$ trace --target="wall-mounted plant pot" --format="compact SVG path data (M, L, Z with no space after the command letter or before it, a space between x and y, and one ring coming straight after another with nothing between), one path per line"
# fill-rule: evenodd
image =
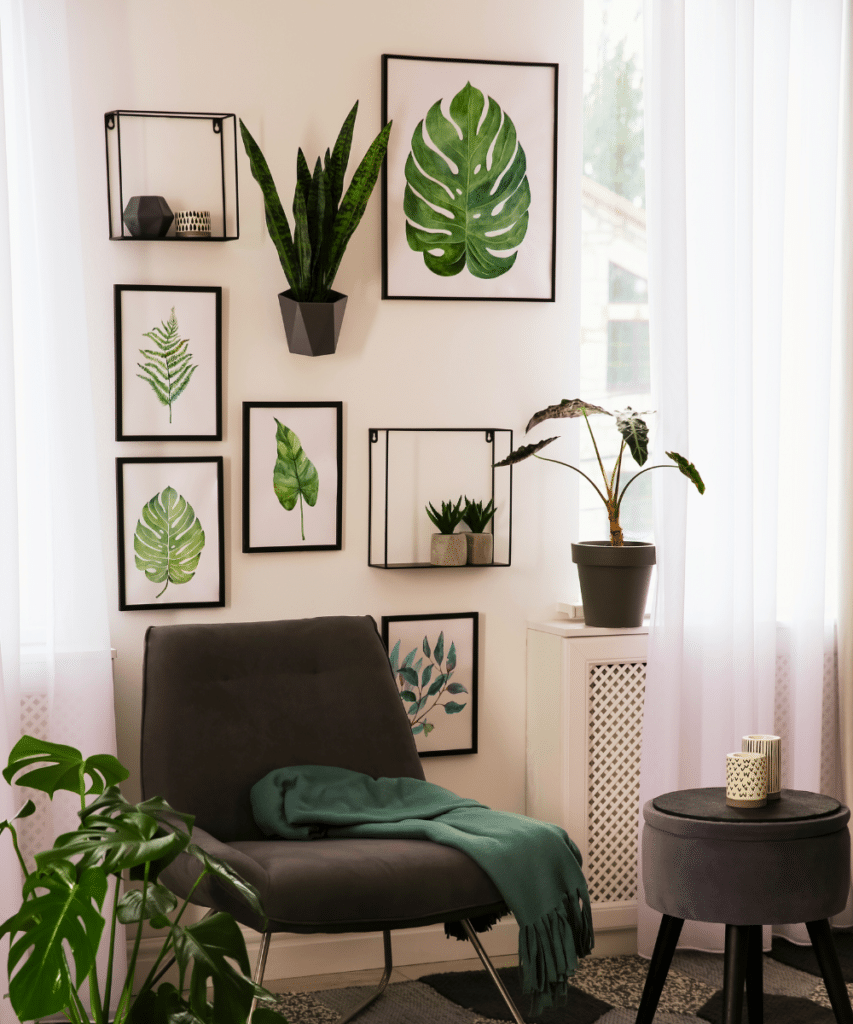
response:
M458 566L465 565L467 561L467 548L466 535L462 533L455 533L451 534L433 534L431 538L430 555L430 563L439 566Z
M348 297L335 291L330 292L330 302L299 302L293 298L292 291L288 289L278 295L285 332L290 352L307 356L334 355Z
M612 628L635 628L643 625L643 618L652 571L656 560L654 544L639 542L627 542L621 547L613 547L609 541L589 541L572 544L572 560L577 564L585 622L588 626Z
M493 533L472 533L465 534L467 546L467 564L478 565L492 564L493 559Z

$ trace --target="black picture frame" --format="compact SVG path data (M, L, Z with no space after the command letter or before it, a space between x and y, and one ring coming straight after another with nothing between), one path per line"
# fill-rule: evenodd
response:
M118 571L118 602L120 611L216 607L225 606L224 468L222 456L120 457L116 459ZM161 495L167 487L172 487L185 499L205 533L204 547L190 579L180 584L189 588L186 592L177 590L178 583L168 578L162 593L156 593L162 581L154 582L136 565L134 539L143 517L143 507ZM160 599L171 585L172 591L164 601Z
M339 401L248 401L243 404L243 553L342 550L343 475L343 403ZM278 428L276 421L295 433L305 455L314 465L319 477L318 496L306 515L306 503L300 495L296 505L288 511L282 504L273 486L273 473L278 461ZM334 479L331 487L324 489L323 483L331 473ZM306 531L306 519L314 521Z
M463 696L456 686L465 687L467 711L447 712L431 723L432 729L428 731L412 729L420 757L477 754L478 747L479 612L451 613L382 616L381 631L383 643L388 651L395 683L411 722L417 722L418 713L412 718L411 708L422 702L422 711L428 715L433 707L444 706L441 696ZM459 677L454 681L447 680L433 695L429 693L447 667L452 647L456 647L457 642L455 670L459 669ZM419 684L418 691L411 689L412 682L403 678L399 669L404 667L412 649L414 654L408 667L421 665L415 674ZM468 624L465 636L458 635L455 624L466 620ZM437 658L438 636L443 637L443 657ZM444 635L448 622L454 626L454 635ZM422 632L424 623L434 623L433 629ZM415 701L402 695L406 690L415 696ZM450 725L452 716L452 729L441 731L440 725ZM395 647L397 652L397 667L395 667Z
M382 124L394 123L381 179L382 237L382 298L403 300L524 301L556 301L556 282L558 110L559 64L550 62L511 61L382 54ZM516 250L518 256L512 268L488 280L474 275L464 266L460 272L446 276L430 270L423 254L407 242L408 215L403 208L403 197L409 189L411 200L416 194L405 181L405 170L414 132L433 104L441 99L443 111L468 81L504 109L517 128L517 137L527 157L525 172L531 194L526 231ZM538 117L530 114L545 107ZM515 96L516 114L511 115Z
M218 286L115 284L114 290L115 390L116 441L222 441L222 288ZM186 365L193 368L189 382L166 409L151 383L139 373L144 365L156 365L159 360L142 354L143 347L156 352L155 342L141 328L162 334L181 296L184 304L175 315L179 336L183 336L182 319L189 335L185 352L190 358Z

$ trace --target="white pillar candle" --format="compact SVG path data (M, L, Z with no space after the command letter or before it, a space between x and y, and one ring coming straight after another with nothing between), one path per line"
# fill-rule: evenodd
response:
M763 753L767 755L767 800L776 800L780 798L781 790L781 740L779 736L763 734L754 734L742 736L742 752Z

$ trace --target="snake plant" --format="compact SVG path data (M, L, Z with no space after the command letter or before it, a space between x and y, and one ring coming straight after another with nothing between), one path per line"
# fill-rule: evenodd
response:
M268 231L276 247L283 270L294 299L301 302L327 302L347 244L362 218L375 184L387 149L391 123L386 124L372 143L353 176L347 191L343 194L343 182L349 158L358 106L356 102L346 119L331 152L327 149L323 161L318 156L312 175L301 147L297 153L296 184L293 205L294 228L292 232L266 159L244 123L240 121L241 134L253 175L262 190Z

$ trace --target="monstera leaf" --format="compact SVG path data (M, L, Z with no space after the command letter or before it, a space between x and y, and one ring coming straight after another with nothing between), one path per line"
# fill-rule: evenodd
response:
M192 506L170 486L150 500L144 507L134 535L135 563L151 582L165 582L165 587L155 596L159 599L170 583L185 584L193 578L205 541L205 534Z
M406 187L404 197L407 242L412 249L423 254L427 269L440 276L455 276L466 266L473 276L490 280L506 273L513 265L518 254L502 255L519 247L526 234L531 196L526 171L526 158L510 118L490 96L487 104L482 92L469 83L450 101L450 121L442 113L439 99L415 129L405 167Z
M291 511L299 500L302 540L305 541L303 500L311 507L315 506L318 498L319 480L317 469L306 456L298 436L276 418L277 429L276 433L277 455L273 476L273 487L280 503L287 511Z

